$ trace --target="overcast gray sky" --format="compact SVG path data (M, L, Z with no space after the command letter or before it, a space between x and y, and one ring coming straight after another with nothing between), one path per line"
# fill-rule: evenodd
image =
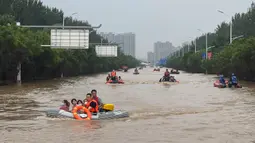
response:
M86 20L93 25L98 26L96 25L103 24L99 31L102 32L113 32L117 33L128 32L134 32L136 35L136 56L139 58L146 58L147 52L153 50L153 43L157 41L168 41L172 42L174 46L178 46L187 41L191 41L192 37L200 36L202 34L196 29L201 29L206 32L213 32L217 25L222 22L231 20L229 18L217 12L217 10L221 10L232 16L238 12L246 12L252 1L250 0L176 0L42 0L44 4L62 9L67 16L75 12L79 13L73 17L82 20Z

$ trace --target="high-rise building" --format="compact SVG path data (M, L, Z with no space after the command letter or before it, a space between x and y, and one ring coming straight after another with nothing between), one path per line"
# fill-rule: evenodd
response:
M148 52L147 55L147 60L150 64L154 65L154 53L152 52Z
M100 33L101 36L105 38L110 42L112 43L116 43L119 44L120 47L122 52L126 55L130 55L134 57L135 57L136 44L136 40L135 40L136 38L134 33L124 33L120 34L106 33Z
M171 52L175 51L174 50L174 46L171 44L173 43L171 43L167 41L168 42L158 42L154 43L154 60L155 62L160 60L161 58L165 58L169 56Z

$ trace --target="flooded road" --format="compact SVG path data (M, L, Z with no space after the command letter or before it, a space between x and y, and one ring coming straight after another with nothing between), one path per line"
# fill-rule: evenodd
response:
M0 140L1 143L82 143L131 143L195 143L247 143L255 140L255 98L253 88L249 88L245 87L241 89L221 89L213 87L214 77L201 74L194 74L182 73L179 75L175 75L176 79L180 80L180 84L166 84L158 83L159 78L162 77L164 69L159 72L152 72L153 68L146 68L140 71L140 75L133 75L131 69L128 73L118 72L125 82L125 85L108 85L104 84L106 74L102 74L88 77L78 77L61 80L55 80L26 84L19 86L0 87L0 131L1 135ZM63 99L69 100L73 98L84 99L86 93L93 89L97 89L99 96L103 99L104 103L114 103L116 109L122 109L130 112L130 118L114 120L96 121L81 121L51 118L46 117L44 112L45 110L54 109L59 107Z

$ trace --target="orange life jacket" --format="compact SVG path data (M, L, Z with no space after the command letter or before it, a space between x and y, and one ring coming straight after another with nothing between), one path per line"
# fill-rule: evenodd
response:
M114 71L112 71L111 74L112 77L116 76L116 72Z
M95 113L97 113L99 110L98 104L96 100L92 99L94 100L92 100L88 102L87 103L85 106L87 108L91 107L90 106L90 105L91 102L95 102L96 103L96 107L95 108L91 108L90 111L90 112Z

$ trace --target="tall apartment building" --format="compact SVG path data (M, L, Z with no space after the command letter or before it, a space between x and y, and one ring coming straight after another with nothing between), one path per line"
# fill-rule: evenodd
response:
M154 43L154 61L156 62L160 60L161 58L165 58L169 56L171 52L173 52L175 48L174 47L172 44L173 43L171 43L167 41L168 42L158 42Z
M105 38L110 42L119 44L120 47L122 52L126 55L130 55L134 57L135 57L136 43L136 37L134 33L124 33L120 34L108 33L100 33L101 36Z
M148 52L147 55L147 61L151 63L151 65L154 65L154 53L152 52Z

